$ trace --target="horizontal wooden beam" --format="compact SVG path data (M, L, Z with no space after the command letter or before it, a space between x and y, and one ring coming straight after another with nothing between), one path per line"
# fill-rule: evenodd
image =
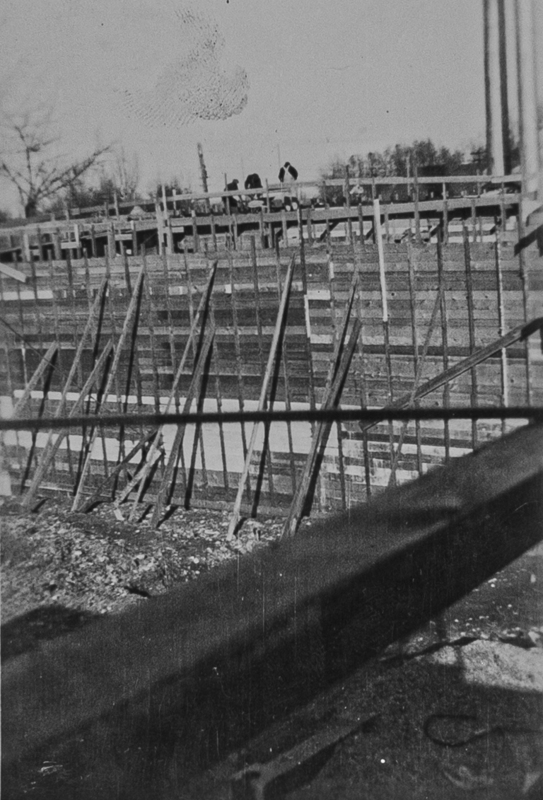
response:
M314 524L309 531L242 558L164 596L153 599L6 662L2 682L4 791L26 763L43 764L63 741L68 745L61 762L72 780L96 781L102 796L157 796L161 770L186 775L209 765L265 726L351 671L393 641L414 630L541 540L543 533L543 424L523 428L407 485L389 490L368 504Z
M26 283L27 277L24 273L5 264L0 262L0 272L7 277L12 278L16 280L21 283Z
M282 211L270 212L263 210L262 217L255 213L245 213L175 217L169 219L173 231L188 228L192 234L195 219L198 227L214 225L216 229L227 228L234 223L238 225L251 224L257 227L261 220L265 223L280 223L284 217L289 222L298 224L298 211ZM446 200L449 217L455 212L470 211L474 207L481 210L488 209L493 211L497 207L514 208L518 206L520 194L509 193L502 196L490 196L451 198ZM350 208L346 207L310 208L311 220L315 224L333 220L340 221L350 219L358 220L358 206L353 204ZM93 222L82 220L78 223L80 237L89 237L93 227L95 237L106 236L113 230L123 232L129 227L126 221L112 220ZM387 213L390 219L414 216L414 204L409 202L395 203L381 204L382 214ZM420 216L443 214L444 200L419 201L418 205ZM133 221L133 229L139 232L157 230L156 215L149 218ZM57 230L63 231L74 227L74 223L57 222L53 223L39 223L40 233L50 233ZM362 205L362 217L369 219L373 218L373 205L366 203ZM30 235L37 235L37 225L26 225L23 230ZM15 227L5 230L6 234L16 235L21 234L22 228ZM310 210L306 208L301 208L302 221L306 221ZM74 243L66 246L82 246Z

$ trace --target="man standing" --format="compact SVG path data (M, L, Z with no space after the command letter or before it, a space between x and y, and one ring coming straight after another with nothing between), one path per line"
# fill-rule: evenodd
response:
M283 186L283 198L284 206L290 210L297 207L298 203L296 186L295 185L298 178L298 172L295 167L288 162L286 162L279 172L279 180Z

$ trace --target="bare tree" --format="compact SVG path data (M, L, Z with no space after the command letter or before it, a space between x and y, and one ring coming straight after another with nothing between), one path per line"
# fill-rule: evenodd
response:
M114 158L113 179L119 188L121 198L125 200L130 200L135 198L140 176L139 169L139 161L136 152L130 157L126 155L124 148L122 146L115 154Z
M109 151L110 146L98 146L86 157L77 161L71 161L65 155L59 154L56 146L61 138L54 132L53 109L36 108L30 111L25 111L15 116L3 114L2 127L4 131L4 144L0 169L0 173L16 187L26 218L35 216L45 202L56 198L76 184L91 168L98 164L102 155Z

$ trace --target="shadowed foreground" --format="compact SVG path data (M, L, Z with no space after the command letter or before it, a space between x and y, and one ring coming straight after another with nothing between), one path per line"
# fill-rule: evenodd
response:
M388 492L368 505L317 524L309 532L244 558L168 595L96 623L7 662L3 680L4 790L17 797L20 777L32 760L45 759L61 745L70 764L71 781L55 787L54 797L168 797L174 772L177 785L220 759L268 725L309 700L401 636L408 634L538 542L542 534L543 460L543 426L533 424L411 484Z

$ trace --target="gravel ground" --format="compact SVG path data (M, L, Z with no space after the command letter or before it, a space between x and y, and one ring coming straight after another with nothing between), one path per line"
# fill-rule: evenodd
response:
M83 624L101 614L118 612L130 605L163 593L182 582L192 580L222 562L263 546L281 535L282 521L277 519L247 520L237 537L229 543L226 537L229 519L228 512L201 510L177 510L155 531L145 519L135 524L116 518L112 504L102 504L88 513L70 513L69 501L47 500L36 513L24 512L16 501L4 502L0 508L2 608L2 658L8 658L32 647L34 640L54 637Z

